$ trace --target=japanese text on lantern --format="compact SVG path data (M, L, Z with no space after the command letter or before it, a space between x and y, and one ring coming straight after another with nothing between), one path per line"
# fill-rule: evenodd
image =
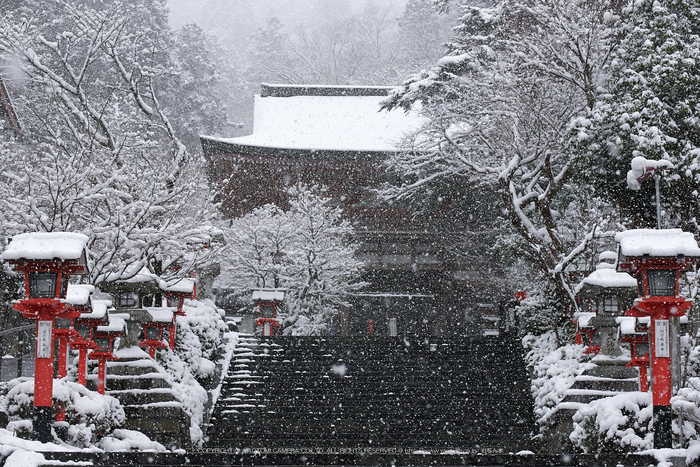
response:
M52 321L38 321L37 326L37 358L51 358L52 334Z
M669 333L669 320L655 320L655 356L658 358L670 358Z

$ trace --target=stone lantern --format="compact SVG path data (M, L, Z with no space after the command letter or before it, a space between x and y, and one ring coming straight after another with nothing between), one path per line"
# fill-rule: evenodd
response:
M267 337L274 336L280 325L277 319L277 312L284 302L285 292L278 289L263 289L254 291L252 295L253 304L259 308L259 316L255 322L255 326L261 328L262 336Z
M603 252L600 256L601 261L596 270L583 279L576 290L577 297L588 303L591 312L596 314L589 319L588 323L600 337L600 346L599 355L617 358L622 355L619 345L617 317L622 315L631 306L636 294L636 279L626 273L617 271L613 263L616 258L616 254L612 252Z
M14 266L16 270L24 274L25 284L25 299L13 302L13 308L21 313L24 317L36 320L35 390L34 397L34 430L36 438L42 442L48 442L51 438L54 348L54 336L53 332L56 318L72 318L78 314L65 299L70 275L88 274L87 255L86 248L88 237L82 234L59 232L50 233L29 233L14 236L1 258Z
M618 233L615 238L619 244L617 270L629 272L637 278L639 297L628 313L632 317L650 317L650 332L654 429L654 448L672 448L672 414L670 402L672 389L671 374L671 344L669 319L673 317L682 317L692 306L692 302L680 296L680 273L690 269L700 256L700 250L693 234L676 229L655 230L641 229Z

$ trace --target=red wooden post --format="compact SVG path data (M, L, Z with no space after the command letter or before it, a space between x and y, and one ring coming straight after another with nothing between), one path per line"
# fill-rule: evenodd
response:
M177 316L185 316L183 309L185 298L194 299L196 295L196 284L194 278L185 279L181 278L174 281L167 281L161 280L159 285L164 292L166 297L168 306L178 308L174 314L172 325L169 331L169 337L168 341L170 349L174 351L176 332L176 324Z

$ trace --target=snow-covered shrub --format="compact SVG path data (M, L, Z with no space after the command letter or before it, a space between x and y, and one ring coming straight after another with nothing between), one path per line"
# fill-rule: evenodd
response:
M549 419L553 414L555 408L564 397L565 391L571 387L576 376L595 365L584 361L587 358L582 345L569 344L561 347L557 346L557 339L554 331L549 331L540 336L528 335L523 338L523 344L526 350L526 361L532 377L532 390L535 401L535 413L542 432L546 431L549 426Z
M66 420L69 424L67 443L79 447L86 447L123 424L125 420L124 410L116 398L91 391L79 384L62 379L54 380L53 393L54 408L59 403L65 408ZM7 395L0 401L0 410L7 412L10 423L7 428L19 435L31 435L31 422L34 412L34 378L18 378L9 382Z
M650 392L629 392L615 396L603 398L592 402L580 408L573 417L574 423L574 429L570 436L571 442L585 453L606 453L637 452L653 448L653 415L652 396Z
M676 396L671 399L672 408L674 413L682 415L684 419L683 430L683 434L685 439L689 445L696 444L700 447L700 438L698 434L700 431L700 378L696 377L690 377L685 387L681 388ZM678 421L674 420L674 426Z
M177 321L176 352L180 359L186 363L194 376L203 384L207 384L215 369L215 361L222 345L222 335L228 328L212 300L206 299L202 301L196 300L187 300L184 306L185 316L179 317Z

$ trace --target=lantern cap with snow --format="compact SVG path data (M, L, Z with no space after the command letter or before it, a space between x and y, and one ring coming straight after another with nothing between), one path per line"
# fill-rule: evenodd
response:
M575 290L577 296L585 300L590 306L592 312L606 312L616 314L630 307L636 295L637 289L637 283L634 277L625 272L616 271L614 262L618 255L611 251L605 251L600 254L600 264L596 265L596 270L583 279L578 285Z
M166 280L160 279L159 284L160 289L163 291L166 297L168 307L174 307L178 309L177 315L184 315L183 309L184 299L190 299L194 297L195 283L195 279L191 278L173 278L175 279Z
M15 266L17 270L25 274L25 291L26 299L66 299L68 280L71 275L76 275L88 274L87 249L88 237L80 233L58 232L37 232L17 235L13 237L0 258Z
M700 249L692 233L684 232L679 229L663 229L659 230L645 229L637 229L618 233L615 238L618 243L618 256L617 271L626 271L636 276L639 297L678 297L680 273L690 269L700 256Z

